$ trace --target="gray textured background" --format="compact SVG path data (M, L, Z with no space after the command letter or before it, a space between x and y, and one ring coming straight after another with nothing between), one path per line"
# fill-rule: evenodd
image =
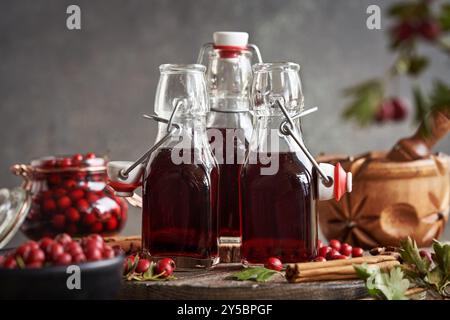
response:
M308 118L304 125L307 143L314 154L322 151L354 154L374 149L387 149L399 138L413 131L410 122L362 130L353 124L345 122L339 117L345 102L341 94L342 88L369 77L380 75L394 57L387 51L384 31L369 31L365 26L367 5L378 4L384 9L389 1L331 0L282 1L232 0L196 1L92 0L88 1L34 0L0 0L0 130L1 134L0 181L2 187L13 187L21 182L9 173L8 168L12 163L25 162L42 155L93 151L117 159L134 159L154 141L156 126L140 118L141 113L151 113L159 73L157 67L163 63L190 63L194 61L202 43L210 41L213 32L219 30L240 30L249 32L251 41L259 46L266 61L288 60L300 63L307 106L320 105L320 112ZM419 82L428 88L432 77L450 80L450 64L448 58L424 47L433 57L432 67ZM79 4L82 11L82 31L70 31L65 28L66 9L69 4ZM125 233L139 233L140 218L138 212L132 212ZM404 79L394 85L392 93L410 97L408 82ZM438 146L439 150L450 152L450 137ZM382 26L385 30L390 22L383 18Z

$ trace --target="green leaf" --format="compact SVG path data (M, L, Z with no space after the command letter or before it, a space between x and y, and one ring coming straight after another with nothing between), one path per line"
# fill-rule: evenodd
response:
M407 53L409 54L404 54L399 57L396 61L394 65L394 69L397 74L406 74L412 76L417 76L424 71L429 64L429 60L426 57L413 54L414 53Z
M439 267L435 267L430 271L428 273L425 280L437 290L439 291L440 288L444 279L444 275L440 268Z
M414 266L420 275L426 275L428 272L430 264L427 259L421 257L415 241L408 237L407 239L400 241L400 247L401 245L400 253L403 260L406 263Z
M415 121L418 123L423 123L421 134L422 136L427 137L431 134L431 126L430 119L428 116L430 111L430 107L428 102L422 93L419 87L415 86L413 89L413 96L416 108Z
M272 270L262 267L250 267L238 272L233 274L232 277L233 278L240 281L251 280L259 282L264 282L268 280L275 274L280 273L277 271Z
M421 56L411 56L409 62L408 74L412 76L417 76L424 71L429 64L429 60L425 57Z
M363 265L355 265L354 267L357 273L362 279L366 281L366 287L369 295L380 299L395 300L404 300L408 298L405 295L406 290L409 288L410 282L404 278L404 274L400 268L394 268L389 271L391 272L382 272L377 265L369 265L365 264Z
M378 79L371 79L359 85L345 89L343 94L352 98L351 102L344 110L343 116L348 119L354 118L362 127L372 122L377 111L382 102L384 94L384 89L383 82Z
M450 3L446 3L441 6L441 10L440 14L439 19L440 26L442 31L450 31Z
M146 279L150 279L154 277L154 271L155 263L152 261L150 264L150 266L147 271L143 274L143 278Z
M450 110L450 87L445 84L444 82L438 80L434 82L433 87L432 94L431 92L430 98L431 108L440 110L445 109Z
M443 244L436 240L434 240L433 245L433 249L435 253L435 261L437 265L440 269L446 278L448 278L450 274L450 245L448 244Z
M360 278L365 280L366 279L378 272L377 266L369 265L366 263L363 264L359 265L353 265L354 268L357 274Z
M401 2L394 5L389 8L388 13L389 16L401 19L402 20L408 20L416 18L423 17L429 14L429 10L427 5L421 2L409 1Z

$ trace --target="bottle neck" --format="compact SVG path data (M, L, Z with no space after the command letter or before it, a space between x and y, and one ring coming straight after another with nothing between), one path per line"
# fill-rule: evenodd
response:
M252 78L251 63L252 53L246 50L238 51L233 51L233 54L224 54L223 49L216 49L210 53L208 66L206 76L207 87L210 99L211 109L222 111L249 111L249 92Z
M292 137L284 135L280 132L280 126L285 121L285 117L281 115L279 116L271 115L273 116L259 116L255 117L254 130L250 145L250 151L259 153L264 152L278 153L293 152L301 152L300 148ZM294 132L296 137L303 143L303 139L300 120L294 120Z
M202 148L209 147L209 145L206 130L206 118L205 114L200 116L179 116L174 118L172 121L181 127L173 132L166 143L164 143L162 147L171 148L178 146L180 146L180 141L184 140L183 147ZM158 141L164 138L167 134L167 124L163 123L158 123L158 133L156 139Z

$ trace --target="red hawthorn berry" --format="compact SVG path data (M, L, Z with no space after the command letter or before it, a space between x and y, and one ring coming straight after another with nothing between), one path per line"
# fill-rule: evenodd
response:
M15 269L17 266L17 262L14 256L8 256L3 262L3 268L10 269Z
M331 248L337 250L335 251L339 251L341 248L341 242L339 240L333 239L329 241L329 245Z
M83 198L84 196L84 191L81 189L74 189L76 190L72 190L69 194L69 197L73 200L75 201Z
M80 165L80 164L83 160L83 155L81 154L74 154L72 157L72 163L77 166Z
M322 246L324 247L319 248L318 252L318 256L326 258L330 251L331 251L331 247L327 246Z
M358 247L354 247L352 250L352 257L362 257L364 253L364 250L362 248Z
M281 260L275 257L269 257L266 262L265 264L265 268L277 271L281 271L283 267Z
M58 207L62 209L66 209L70 207L71 205L71 201L69 197L67 196L63 196L57 201Z
M76 209L71 207L66 210L65 214L68 220L74 223L78 222L80 219L80 213Z
M312 261L317 262L324 262L328 260L326 258L321 256L318 256Z
M60 230L64 229L65 224L66 220L64 215L62 214L57 214L52 217L52 224L55 229Z
M105 246L103 249L102 254L103 259L110 259L115 257L115 254L114 249L109 246Z
M50 212L56 210L56 202L52 199L45 199L43 203L43 207L44 211Z
M351 256L352 252L352 246L346 243L343 243L340 250L339 250L341 254L347 256Z
M441 33L441 29L439 24L437 21L431 20L426 20L421 23L418 28L418 31L422 37L428 41L434 41L439 37Z
M151 265L149 260L145 259L140 259L137 264L135 271L137 273L143 273L147 271Z
M174 269L171 264L166 261L160 261L156 264L155 269L155 274L160 275L161 278L166 278L172 275L174 270Z
M118 226L118 222L116 218L114 217L112 217L108 219L105 224L108 231L114 231L116 230Z
M28 265L32 263L37 263L35 262L43 263L45 260L45 254L43 250L39 249L32 249L34 250L30 250L28 254L26 255L25 264Z
M76 204L77 209L81 212L86 212L89 208L90 206L88 202L84 199L79 199Z
M77 186L77 182L75 180L71 179L67 180L65 180L63 184L65 188L70 189L72 189L76 187Z
M414 38L416 31L415 25L408 21L404 21L399 24L395 26L394 27L391 31L392 36L395 42L400 43L408 41Z
M39 244L40 248L45 252L47 252L47 248L53 243L54 243L54 240L52 238L48 237L44 237L40 239Z
M100 222L95 222L95 223L91 225L91 232L96 233L101 233L103 230L103 224Z
M405 119L408 113L408 106L405 101L399 98L392 98L391 102L393 107L393 114L392 118L396 121L400 121Z
M71 236L66 233L63 233L59 234L53 239L64 246L67 245L72 242L72 240Z
M57 257L54 261L54 264L57 265L68 265L72 262L72 258L70 254L68 253L63 253Z
M72 159L70 158L62 158L64 159L59 159L56 164L58 167L65 168L72 166Z
M92 159L96 158L96 154L92 152L90 152L86 154L85 157L87 159Z
M85 251L85 254L88 261L97 261L102 259L102 252L100 249L96 248L90 248Z

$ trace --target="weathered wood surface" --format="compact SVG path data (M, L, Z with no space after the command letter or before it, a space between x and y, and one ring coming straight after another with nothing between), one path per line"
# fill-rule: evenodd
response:
M367 296L363 281L357 280L317 282L294 284L289 283L281 276L276 275L269 281L265 283L259 283L251 281L238 281L229 279L230 275L242 267L238 264L221 264L211 270L176 272L176 280L171 281L139 282L124 282L123 288L120 295L120 299L183 299L192 300L201 299L206 300L227 299L263 299L303 300L316 299L360 299Z

